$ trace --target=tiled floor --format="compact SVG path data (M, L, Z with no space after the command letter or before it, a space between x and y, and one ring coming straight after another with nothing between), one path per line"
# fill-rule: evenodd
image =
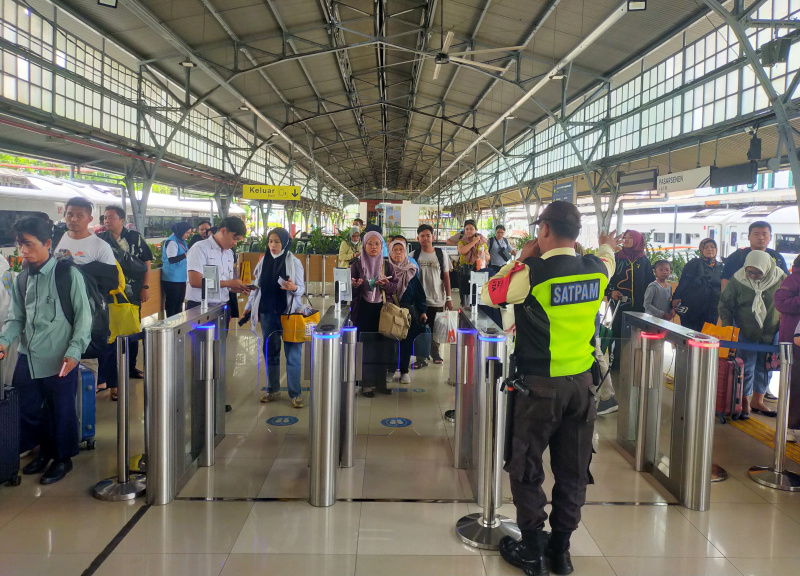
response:
M358 397L358 430L354 467L339 471L339 502L329 508L314 508L303 501L308 491L307 441L308 409L294 410L285 394L279 402L266 405L257 403L264 376L251 367L261 343L250 332L236 331L229 347L229 399L234 409L228 416L228 436L217 446L215 467L198 470L172 505L150 508L94 573L101 575L239 576L258 575L370 576L375 575L457 576L522 574L495 554L465 546L453 530L458 518L478 510L466 474L453 468L453 426L443 420L442 412L454 406L454 389L447 384L447 363L417 371L406 391L370 399ZM713 458L730 472L729 480L712 486L712 510L700 514L670 503L675 501L645 475L637 473L615 446L616 414L600 418L596 428L599 449L591 467L597 483L589 488L581 525L571 541L576 575L625 575L794 576L800 572L800 494L779 493L757 485L747 478L747 467L770 462L771 450L732 427L717 425ZM90 497L92 484L115 473L115 407L103 393L99 396L97 450L78 455L73 472L61 483L45 488L28 476L19 487L0 487L0 575L81 575L144 503L105 503ZM134 383L131 452L143 451L141 382ZM399 416L413 421L409 428L393 429L381 425L382 419ZM288 426L271 426L265 421L274 416L295 416L299 422ZM503 515L516 516L505 477ZM546 459L546 490L554 481ZM208 502L188 497L219 498Z

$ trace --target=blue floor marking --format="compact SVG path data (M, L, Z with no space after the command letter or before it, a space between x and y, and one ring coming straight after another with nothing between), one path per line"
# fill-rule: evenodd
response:
M298 418L291 416L274 416L265 421L266 423L273 426L285 426L292 425L298 422Z

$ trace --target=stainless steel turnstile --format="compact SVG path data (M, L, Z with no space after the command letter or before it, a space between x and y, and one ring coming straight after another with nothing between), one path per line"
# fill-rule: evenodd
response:
M214 448L225 435L225 361L228 312L225 304L205 310L197 307L145 328L145 406L146 450L148 461L146 500L148 504L161 505L171 502L199 466L210 466L214 464Z
M616 396L619 404L617 441L632 457L636 471L649 473L687 508L702 511L709 509L712 474L712 456L719 344L716 339L644 313L625 312L622 325L622 352ZM672 390L665 385L663 360L664 344L669 342L674 349Z
M314 506L325 507L333 505L336 500L337 471L341 460L343 468L352 466L353 447L355 430L355 391L356 369L355 356L356 350L355 331L347 325L350 310L341 310L335 305L330 307L315 328L312 338L310 356L310 371L311 379L309 440L310 448L309 460L310 470L309 503Z
M497 550L501 539L507 535L519 540L520 532L516 524L495 512L502 502L502 482L503 448L506 420L506 396L504 385L508 367L505 332L482 312L467 315L462 311L459 316L459 326L456 345L456 375L455 467L466 470L477 504L483 508L481 512L465 516L457 522L456 531L463 542L477 548Z

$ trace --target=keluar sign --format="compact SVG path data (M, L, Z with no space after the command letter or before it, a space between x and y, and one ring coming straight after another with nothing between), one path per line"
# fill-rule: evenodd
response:
M301 195L299 186L286 186L266 185L243 185L243 198L252 200L285 201L299 200Z

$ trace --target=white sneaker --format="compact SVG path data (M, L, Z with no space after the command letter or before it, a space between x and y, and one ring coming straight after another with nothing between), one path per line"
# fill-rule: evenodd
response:
M400 370L397 370L393 373L387 373L386 380L387 382L391 382L396 381L401 379L401 375Z
M264 395L262 395L261 400L260 398L261 403L269 403L277 400L281 396L281 392L279 390L278 392L272 393L268 393Z
M409 373L405 373L401 375L400 383L407 384L411 382L410 374Z
M297 409L305 407L303 402L302 397L295 397L297 398L292 398L291 400L293 407Z
M796 430L788 429L787 432L787 442L792 443L796 443L798 442L798 438L800 438L800 430Z

